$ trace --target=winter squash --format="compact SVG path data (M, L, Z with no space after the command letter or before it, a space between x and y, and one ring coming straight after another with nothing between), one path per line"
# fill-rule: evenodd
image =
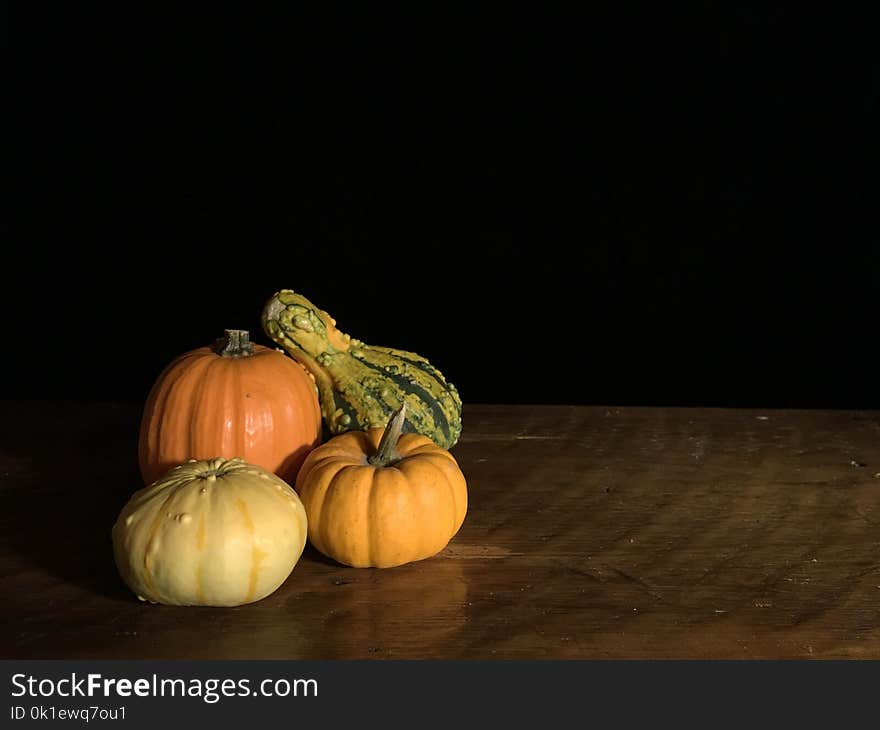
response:
M324 422L331 434L382 427L393 412L405 403L407 408L407 420L403 431L424 434L444 449L455 445L460 435L462 403L456 388L429 361L417 354L401 350L367 345L339 331L333 318L301 295L289 290L281 290L265 304L262 317L263 330L269 337L309 370L317 384Z
M216 458L209 460L191 460L174 468L147 487L135 492L122 510L112 530L115 561L124 582L144 601L173 605L235 606L260 600L275 591L290 574L302 554L307 536L307 519L303 505L292 488L273 473L239 459Z
M339 562L354 567L392 567L430 557L442 550L459 530L465 517L468 499L466 481L454 457L425 436L412 433L401 435L406 405L394 414L386 429L347 432L332 438L309 454L300 471L295 485L308 517L309 540L317 550Z
M247 331L227 330L225 336L212 347L202 347L183 354L168 365L155 382L148 396L141 423L139 443L139 462L144 481L149 484L173 466L191 458L239 457L279 475L284 480L292 482L306 454L321 441L321 416L314 381L303 367L279 350L251 343Z

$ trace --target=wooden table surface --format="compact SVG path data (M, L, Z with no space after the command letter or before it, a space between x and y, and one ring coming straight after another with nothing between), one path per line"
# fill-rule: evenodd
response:
M4 582L0 613L0 658L880 658L880 414L869 412L766 411L526 406L473 406L465 409L465 431L454 452L469 481L470 508L465 524L450 546L437 558L390 570L355 569L334 565L309 548L286 583L263 602L232 609L163 607L139 603L118 579L112 559L109 528L131 491L140 486L134 457L139 407L109 404L5 403L0 408L0 568Z

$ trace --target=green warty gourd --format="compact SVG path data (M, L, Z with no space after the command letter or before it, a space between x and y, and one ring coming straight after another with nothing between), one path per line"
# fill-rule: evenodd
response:
M303 296L291 290L281 290L270 298L263 309L262 325L266 335L306 368L315 379L325 425L331 434L385 426L390 415L406 403L406 422L403 431L423 434L443 448L451 448L460 438L462 403L457 389L424 357L407 351L368 345L338 330L334 319Z

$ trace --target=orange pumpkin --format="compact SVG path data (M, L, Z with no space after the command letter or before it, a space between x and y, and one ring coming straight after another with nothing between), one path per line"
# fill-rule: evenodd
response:
M307 514L309 539L317 550L343 564L355 567L392 567L430 557L442 550L461 527L467 511L468 497L465 479L454 457L426 436L414 433L400 434L405 417L405 404L392 418L386 429L377 428L364 431L351 431L334 437L310 453L298 474L296 488Z
M189 459L231 458L238 457L267 470L292 483L306 455L321 441L321 415L314 381L304 368L282 352L250 342L247 331L227 330L225 336L212 347L202 347L183 354L168 365L160 375L149 393L141 423L139 443L139 463L144 482L151 483L172 467Z

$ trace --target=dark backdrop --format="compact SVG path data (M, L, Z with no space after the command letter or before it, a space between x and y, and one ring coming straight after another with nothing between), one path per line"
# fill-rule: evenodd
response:
M179 352L211 342L225 326L257 329L261 303L279 287L297 288L335 316L344 330L368 342L415 350L435 361L469 401L629 404L880 407L877 377L877 216L878 58L872 25L866 17L793 14L766 4L723 3L719 7L626 9L621 3L313 3L308 13L298 3L161 10L135 4L18 4L7 11L6 169L12 172L3 279L4 343L2 397L141 400L161 367Z

